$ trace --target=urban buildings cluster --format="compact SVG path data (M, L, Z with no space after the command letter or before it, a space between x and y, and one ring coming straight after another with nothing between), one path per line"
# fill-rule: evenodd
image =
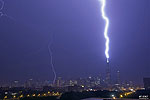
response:
M132 81L122 81L120 77L120 71L118 71L116 72L116 76L114 80L111 79L111 76L109 66L106 72L106 77L104 78L100 76L102 75L94 76L96 77L91 76L83 78L69 79L64 79L61 77L57 77L56 81L52 85L52 82L47 80L45 81L36 80L32 79L28 79L27 81L23 82L16 80L12 82L4 83L0 83L0 99L5 98L16 98L31 97L35 97L52 96L58 96L62 94L62 93L69 92L73 91L73 92L92 91L106 90L111 91L122 92L128 94L135 92L137 90L150 90L150 78L143 78L143 80L144 86L139 86L135 85Z
M0 87L2 88L0 89L8 90L6 89L13 88L21 88L35 90L41 91L46 88L44 87L49 87L57 89L57 88L61 89L62 87L63 91L61 92L71 91L75 91L92 90L112 90L119 91L133 89L140 88L143 86L139 87L134 85L132 81L121 82L120 80L119 73L118 71L118 73L117 80L113 83L109 83L104 79L103 79L99 76L95 77L91 77L91 76L84 78L71 79L65 80L61 77L57 77L56 82L55 80L55 84L52 84L52 82L47 80L46 81L42 81L30 79L26 81L23 83L17 80L14 81L10 83L10 81L7 85L7 83L3 84L3 82ZM73 88L74 86L74 90ZM70 89L71 88L73 89ZM78 90L75 90L76 89Z
M30 79L24 82L22 82L18 80L16 80L12 82L4 83L0 83L0 90L6 90L12 88L16 88L29 89L33 90L42 91L47 88L51 88L51 90L53 90L57 92L77 91L99 90L106 90L121 91L136 90L140 88L150 88L150 79L148 78L143 78L144 86L138 86L133 83L133 81L122 81L120 77L120 71L117 71L116 73L116 77L114 81L112 81L110 75L109 71L106 72L106 77L104 78L103 79L100 75L98 76L93 77L91 76L83 78L69 79L64 79L61 77L57 77L57 78L54 84L52 84L52 82L48 80L44 81L38 80Z
M44 96L58 96L62 94L63 93L72 91L76 92L89 91L109 90L110 91L119 91L128 92L126 93L134 92L137 90L146 89L150 89L150 78L143 78L144 86L138 86L134 85L132 81L124 82L123 83L120 79L120 73L118 70L117 73L116 81L117 82L111 83L106 82L106 80L101 78L100 76L94 77L79 78L75 79L64 80L63 78L59 77L57 77L55 84L51 84L53 83L49 81L38 81L31 79L27 80L26 82L22 83L19 81L14 81L10 84L1 84L0 91L0 98L16 98L31 97L29 96L34 97L39 96L37 97Z

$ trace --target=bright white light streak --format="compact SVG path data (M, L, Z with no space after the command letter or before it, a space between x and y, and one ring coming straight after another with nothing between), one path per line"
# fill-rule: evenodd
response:
M4 7L4 1L2 0L0 0L1 5L0 10L0 17L3 16L3 12L2 11Z
M53 85L55 85L55 83L57 76L54 65L53 60L53 54L51 46L52 46L53 40L53 36L51 40L51 41L48 46L50 58L50 62L52 70L54 74Z
M106 45L105 54L107 59L107 63L109 63L109 42L110 42L108 34L109 23L109 19L106 15L105 12L106 0L99 0L101 3L102 4L101 9L102 16L105 21L105 27L104 32L104 36L106 40L105 47Z
M6 17L15 21L15 19L10 16L6 15L8 14L3 13L2 9L3 11L5 4L6 3L2 0L0 0L0 17L4 16L5 17Z

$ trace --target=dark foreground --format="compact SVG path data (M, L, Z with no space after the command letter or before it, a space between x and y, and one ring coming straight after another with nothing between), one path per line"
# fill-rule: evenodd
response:
M150 97L150 91L146 91L140 90L129 94L121 92L107 91L94 91L86 92L88 91L82 92L68 92L63 94L59 97L54 97L56 96L50 97L41 97L27 98L23 98L20 100L89 100L85 98L112 98L112 96L116 96L114 97L119 99L118 100L122 99L126 100L135 99L139 99L139 96L144 95L148 95L146 96ZM102 100L100 99L88 99L91 100ZM121 94L123 97L120 97ZM128 99L129 98L131 99Z

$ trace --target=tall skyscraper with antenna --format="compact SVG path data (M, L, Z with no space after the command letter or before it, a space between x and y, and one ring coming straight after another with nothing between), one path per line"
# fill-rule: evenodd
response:
M118 69L117 74L117 80L116 81L119 86L121 82L120 81L120 71Z
M111 84L111 73L110 62L107 62L106 72L106 76L105 81L107 86L110 86Z

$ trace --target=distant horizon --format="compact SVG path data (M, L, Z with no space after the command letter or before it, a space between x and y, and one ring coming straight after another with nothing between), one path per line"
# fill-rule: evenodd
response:
M18 81L18 84L23 85L24 85L24 83L29 81L31 79L34 81L32 82L40 82L44 83L45 82L49 82L49 86L51 84L53 84L53 80L47 79L43 80L45 79L39 79L29 78L30 79L19 80L15 79L17 80L11 80L7 81L9 80L5 81L4 80L0 82L0 85L5 86L5 85L8 86L12 86L10 85L14 84L15 81ZM84 80L82 79L86 80L84 79L89 79L89 77L92 77L92 80L94 78L98 78L98 76L86 76L88 77L84 77L70 78L65 78L61 77L62 82L63 81L67 81L71 80L75 81L79 81L79 79ZM127 84L128 82L128 85L131 81L134 86L141 86L139 87L144 86L143 81L143 79L142 79L140 84L135 82L134 80L125 80L121 81L120 85ZM112 85L118 84L117 83L116 84L117 80L112 80L111 82L111 86ZM105 80L106 79L102 78L101 81ZM58 78L57 76L56 81Z

